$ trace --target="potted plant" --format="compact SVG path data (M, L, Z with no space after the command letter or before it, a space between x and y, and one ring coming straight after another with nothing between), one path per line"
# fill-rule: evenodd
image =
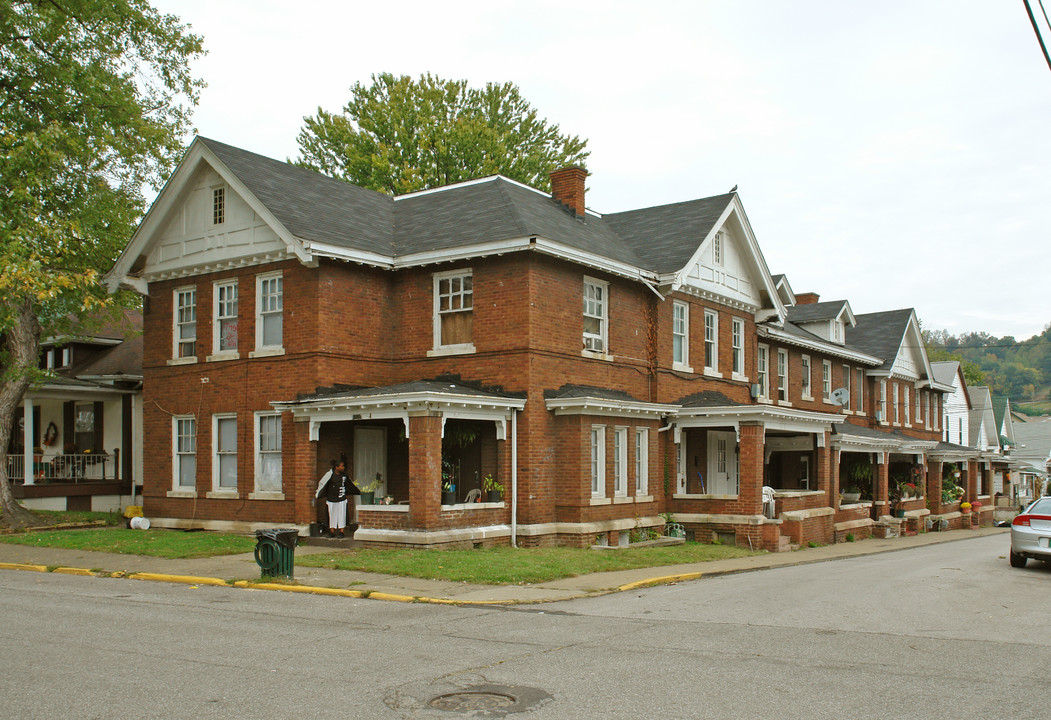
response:
M482 479L482 489L486 492L487 498L487 502L501 502L502 494L504 486L493 478L491 472Z
M861 497L861 488L852 482L842 491L842 502L845 504L851 504L859 502Z
M443 505L452 505L456 503L456 485L450 480L443 480L442 487L442 499L441 501Z
M972 507L971 503L965 501L960 504L960 509L963 514L969 514Z
M356 480L354 484L358 487L360 494L360 504L365 505L369 505L374 504L375 496L375 492L381 483L379 479L376 479L367 483L360 483Z

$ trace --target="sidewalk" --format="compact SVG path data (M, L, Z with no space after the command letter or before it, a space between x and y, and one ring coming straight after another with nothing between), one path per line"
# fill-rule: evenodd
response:
M259 570L252 553L200 559L178 560L62 549L40 548L0 542L0 570L33 570L88 575L204 585L234 585L239 587L410 602L474 605L540 603L586 597L708 576L827 561L908 549L920 546L1003 533L1005 555L1009 547L1008 528L991 527L974 530L956 530L889 539L873 539L727 560L590 574L538 584L505 586L481 585L360 572L295 566L295 584L258 584ZM296 550L297 557L330 551L316 546L300 545Z

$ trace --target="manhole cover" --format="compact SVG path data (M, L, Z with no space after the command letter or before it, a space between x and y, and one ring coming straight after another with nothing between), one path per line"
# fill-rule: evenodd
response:
M430 707L437 709L464 713L478 711L498 710L511 708L517 701L515 697L502 693L478 691L461 691L440 695L434 698L428 703Z

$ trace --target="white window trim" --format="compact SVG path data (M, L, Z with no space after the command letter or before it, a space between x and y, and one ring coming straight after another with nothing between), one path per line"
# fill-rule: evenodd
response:
M767 403L771 402L770 393L770 359L769 346L765 344L758 344L756 360L756 383L760 386L757 401Z
M181 497L192 498L197 497L196 482L196 467L194 477L194 484L190 486L183 486L179 484L180 454L178 450L179 428L180 421L190 420L194 421L194 447L193 454L196 466L197 446L197 436L199 432L199 428L195 418L191 415L172 415L172 422L171 454L172 460L172 485L167 494L168 497Z
M879 421L881 425L888 425L889 423L887 404L887 381L885 378L881 378L879 382L880 390L879 405L880 419Z
M897 382L893 382L891 389L891 401L893 409L893 426L900 426L899 390Z
M731 343L732 353L731 376L733 380L745 381L749 380L745 371L746 367L745 363L746 359L745 350L745 323L743 319L734 317L731 320ZM734 363L740 366L740 372L734 371L733 369ZM739 343L734 342L739 339Z
M826 404L831 404L832 376L832 368L831 361L827 360L822 360L822 401Z
M282 271L266 273L256 275L255 305L255 350L248 355L252 358L284 354L284 339L285 335L284 320L284 298L283 275ZM264 281L282 277L282 345L263 345L263 314L261 309L262 303L262 291Z
M689 362L689 323L690 319L689 304L679 301L673 301L672 335L673 339L673 351L672 366L674 370L689 372L694 372ZM680 308L683 314L682 351L682 355L681 359L676 359L674 351L674 339L680 334L676 332L677 312Z
M226 213L227 209L227 197L225 191L225 185L221 185L212 188L212 220L211 225L214 226L225 224Z
M70 368L73 362L73 348L70 346L65 346L61 348L61 361L60 368Z
M791 405L790 398L789 367L789 354L787 349L777 348L777 374L778 380L777 397L779 405ZM783 385L784 396L782 399L782 381Z
M705 309L704 314L703 335L703 343L702 347L704 368L704 374L711 377L722 378L723 376L719 371L719 314L716 310ZM712 351L713 365L708 365L708 347L709 343L708 332L709 325L707 324L710 318L712 321L712 337L711 341Z
M459 277L468 277L472 278L471 305L470 311L473 316L473 268L461 268L459 269L432 274L433 289L432 294L432 326L433 330L432 349L427 353L428 357L463 354L471 354L476 352L476 348L473 342L473 331L471 343L442 344L441 339L440 285L442 280Z
M855 410L855 414L861 416L865 415L865 376L863 368L857 368L857 407Z
M635 433L635 496L638 497L648 496L648 478L649 456L648 448L649 438L649 428L636 428Z
M812 364L811 357L807 354L801 354L801 396L803 400L813 401L812 388Z
M205 494L209 498L229 499L238 497L238 488L224 488L220 486L220 458L222 453L219 449L219 424L221 420L234 420L236 425L237 413L218 413L212 415L212 484L211 491ZM235 449L232 454L237 462L239 476L241 469L241 464L237 450L238 446L235 442Z
M605 477L605 426L599 425L593 425L589 434L589 472L592 498L606 498Z
M584 276L583 280L582 293L586 299L586 289L589 284L602 290L601 316L591 315L582 312L582 317L591 317L601 319L600 333L596 335L584 332L583 337L584 343L589 338L598 339L602 347L601 351L589 349L585 345L582 351L582 356L606 360L612 360L613 356L609 352L609 283L589 276Z
M614 445L613 449L614 455L614 497L627 497L628 475L628 427L618 426L614 428Z
M240 342L240 300L238 286L238 280L234 278L227 278L222 280L218 280L213 283L212 318L212 354L206 357L206 361L221 361L239 359L239 353L237 349L231 350L220 350L221 329L220 316L220 303L219 296L221 287L234 287L238 295L237 303L238 307L238 313L236 317L238 321L238 346Z
M847 392L847 396L845 404L843 406L843 410L845 414L852 414L853 408L851 367L844 363L841 367L843 376L843 386Z
M281 412L259 411L254 413L253 424L253 451L254 463L253 490L249 494L249 499L268 500L284 500L285 496L283 492L267 491L260 490L259 486L263 464L262 459L263 454L260 443L261 423L262 418L274 417L278 418L279 426L279 432L281 427ZM284 482L284 477L282 472L282 487ZM284 449L282 443L282 462Z
M907 384L902 386L903 399L904 421L904 427L911 427L911 399L909 386Z
M184 286L173 289L172 299L172 355L168 365L197 363L196 353L198 349L196 345L199 340L197 332L197 290L195 286ZM180 294L192 292L194 299L194 327L195 333L194 337L195 351L193 355L180 357L180 347L179 298Z

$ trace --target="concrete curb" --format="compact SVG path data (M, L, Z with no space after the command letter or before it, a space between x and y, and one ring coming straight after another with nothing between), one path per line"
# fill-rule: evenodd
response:
M761 561L745 558L740 562L729 563L717 561L704 570L653 576L625 583L599 588L566 588L558 597L516 598L488 600L473 600L401 594L368 589L362 590L245 580L229 581L214 577L150 572L97 571L81 568L23 563L0 562L0 570L14 570L107 578L176 583L194 586L212 586L256 590L263 590L408 603L420 603L472 607L492 607L550 603L564 600L585 598L698 579L704 577L810 564L899 551L928 545L967 539L978 535L969 532L951 537L928 538L893 546L867 549L861 543L847 551L844 544L829 546L825 549L841 548L841 553L815 555L784 553L757 556ZM982 535L1005 531L999 528L983 528Z

